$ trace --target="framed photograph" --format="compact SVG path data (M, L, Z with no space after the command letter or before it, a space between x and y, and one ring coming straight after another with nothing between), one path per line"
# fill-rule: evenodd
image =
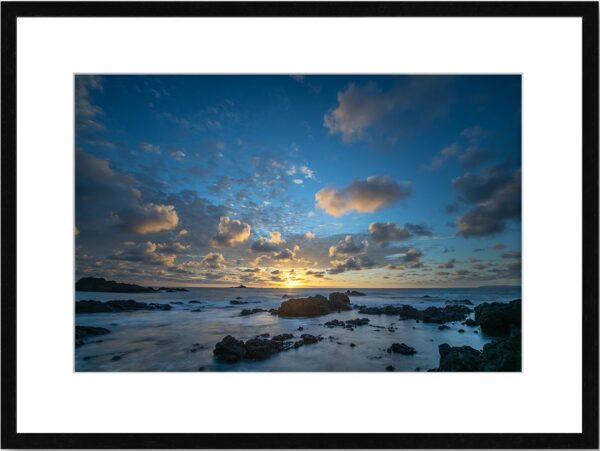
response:
M598 2L454 2L346 3L212 2L4 2L2 12L2 448L598 448Z

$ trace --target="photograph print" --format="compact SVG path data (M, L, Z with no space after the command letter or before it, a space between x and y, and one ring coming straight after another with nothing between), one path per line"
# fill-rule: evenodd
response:
M79 74L74 76L75 150L75 315L74 348L75 372L247 371L267 372L521 372L521 75L135 75Z

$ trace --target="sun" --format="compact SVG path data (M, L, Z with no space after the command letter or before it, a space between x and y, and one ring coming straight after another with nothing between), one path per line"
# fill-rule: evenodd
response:
M288 274L286 282L284 283L285 287L290 288L296 287L299 285L299 281L293 279L292 280Z

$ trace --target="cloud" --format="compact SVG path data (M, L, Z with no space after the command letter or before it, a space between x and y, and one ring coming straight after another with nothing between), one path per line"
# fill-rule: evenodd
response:
M166 246L149 241L136 244L124 251L120 251L113 255L106 257L110 260L116 260L140 263L144 264L165 266L170 267L175 264L176 256L174 253L165 252L161 252L161 248Z
M460 162L468 169L472 169L480 165L489 161L491 157L489 153L482 149L478 147L474 146L469 146L465 151L459 158Z
M334 246L330 246L329 251L329 257L344 256L355 255L365 253L368 247L368 241L365 240L361 242L355 242L352 235L346 235L344 239Z
M140 145L140 148L145 151L157 154L161 154L160 146L146 142L142 142Z
M438 266L439 269L450 269L454 268L456 261L456 259L450 259L445 263L443 263L439 265Z
M463 215L458 217L455 222L458 229L458 233L466 238L495 235L505 230L507 220L520 218L521 212L521 170L512 173L500 168L492 168L480 175L468 173L463 176L456 178L453 182L454 187L459 190L459 197L465 202L475 204L472 208Z
M286 243L281 237L281 232L271 232L269 238L260 237L257 241L253 242L250 248L252 251L259 252L274 252L279 250L282 244Z
M284 261L288 261L296 259L297 254L300 250L300 246L296 245L291 249L287 248L282 250L279 252L274 252L272 255L272 259L277 260Z
M326 113L324 117L323 124L328 130L331 135L340 135L343 142L350 142L368 139L370 128L378 128L380 133L386 135L387 141L393 142L400 136L416 128L419 122L428 121L445 111L448 100L448 91L445 78L432 76L418 76L399 79L391 89L384 93L377 83L371 81L362 86L351 83L342 91L337 94L338 105Z
M214 247L230 247L245 242L250 236L251 226L248 224L236 219L232 220L226 216L220 218L217 235L214 236L211 243Z
M473 126L462 130L460 134L461 136L466 138L471 141L478 141L483 138L490 135L490 132L483 129L479 125Z
M438 154L434 156L430 164L425 167L425 169L432 171L440 168L444 163L447 160L458 153L459 148L457 144L453 143L443 148Z
M170 153L171 157L176 160L183 160L186 156L186 155L183 151L176 149L174 149L170 151Z
M145 204L136 205L124 210L117 214L116 218L118 223L128 230L138 234L145 234L158 232L175 228L179 222L179 217L173 205L165 205L150 203Z
M501 254L501 258L506 259L520 259L521 257L521 251L510 251Z
M333 267L328 270L328 274L339 274L348 271L356 271L373 268L375 264L371 259L365 256L356 256L354 257L350 257L344 260L336 260L332 261Z
M292 181L294 184L301 185L304 183L302 179L293 179Z
M214 269L225 269L225 259L222 253L210 252L201 259L200 264L204 267Z
M396 223L386 222L377 222L369 224L369 232L377 244L386 247L389 243L397 241L404 241L415 236L431 236L432 232L425 224L415 224L405 223L401 229Z
M76 127L80 130L93 130L97 131L105 129L105 126L99 121L99 117L104 115L104 111L98 106L93 103L92 98L92 92L103 92L103 82L101 77L93 75L77 75L75 86L75 105Z
M314 232L310 231L308 233L307 231L304 235L306 239L311 240L315 239L316 235Z
M369 212L373 212L393 203L406 198L411 194L411 187L409 182L398 183L391 178L386 176L371 176L364 180L355 180L347 187L340 189L325 187L316 193L315 198L317 203L316 206L333 216L338 217L350 211L355 210L362 213Z

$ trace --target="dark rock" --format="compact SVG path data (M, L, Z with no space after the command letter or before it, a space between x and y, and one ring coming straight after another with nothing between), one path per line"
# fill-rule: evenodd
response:
M144 293L155 292L157 291L150 287L143 287L135 284L119 283L115 281L102 278L90 277L85 277L76 282L75 289L76 291L95 292L108 292L131 293Z
M243 298L241 296L237 296L235 299L239 300Z
M244 288L242 289L248 288L242 284L238 285L240 286L233 286L229 288Z
M348 290L344 293L348 296L366 296L366 294L358 291L352 290L353 291Z
M476 330L472 331L477 334L480 333Z
M282 297L284 299L289 298L293 298L293 296L289 294L283 294Z
M423 295L422 298L431 298L431 296L429 295Z
M203 302L201 301L193 300L188 302L191 304L200 304Z
M156 291L163 291L168 293L183 292L187 292L188 290L184 288L170 287L161 287Z
M89 337L102 335L110 333L110 330L102 327L84 326L75 326L75 340L76 348L85 344L85 339Z
M270 337L270 334L268 333L264 333L258 336L265 338Z
M283 333L285 334L280 334L273 337L272 340L279 341L285 341L289 340L293 338L293 335L288 333Z
M236 299L237 300L231 300L228 302L232 305L244 305L249 303L245 301L241 301Z
M461 329L458 330L459 333L465 333L465 330L461 328Z
M520 330L516 330L508 337L500 338L484 345L482 353L482 366L484 371L500 371L504 372L513 371L521 371L521 335Z
M348 295L340 292L334 292L329 295L329 301L332 302L339 302L350 303L350 299Z
M356 346L354 343L350 343L350 347L352 347L352 348Z
M256 308L252 309L243 309L240 313L241 316L246 316L254 314L259 313L267 312L267 310L259 308Z
M475 307L475 319L480 325L482 332L492 336L510 335L511 329L521 327L521 300L516 300L508 303L484 303Z
M170 301L170 304L177 305L183 305L183 302L176 301L172 301L171 303Z
M395 370L395 368L396 367L390 365L386 366L386 371L390 371L390 372Z
M305 329L301 326L300 325L297 329L297 331L302 331Z
M470 327L474 327L478 326L478 322L470 318L469 318L464 322L462 324Z
M453 347L445 343L439 346L440 361L438 371L445 372L465 372L482 371L481 352L469 346Z
M393 343L387 351L389 353L399 353L403 355L412 355L416 353L415 349L403 343Z
M195 309L192 309L191 312L202 312L203 310L199 308Z
M263 360L280 351L282 347L282 342L274 340L268 340L260 338L249 339L245 344L246 352L245 358L253 360Z
M246 348L244 342L236 339L230 335L227 335L222 341L216 344L213 353L218 359L228 362L237 362L245 358L247 354Z
M356 318L358 319L353 319L346 321L346 327L350 326L353 327L368 325L370 320L367 318Z
M317 343L320 339L321 338L310 334L302 334L301 337L304 344L312 344Z
M134 300L114 300L103 302L91 300L76 301L76 313L104 313L121 312L141 310L171 310L172 306L168 304L162 304L138 302Z
M313 317L325 315L336 312L351 310L351 308L346 302L338 300L327 300L324 296L318 295L317 295L306 298L292 299L283 302L278 310L278 315L284 317Z
M329 321L324 324L325 326L330 328L337 327L345 327L345 323L344 322L337 319L336 319Z
M412 306L406 305L395 306L391 305L381 307L367 307L359 310L359 313L366 314L398 315L404 319L412 319L419 320L425 323L436 323L440 324L453 321L463 320L472 311L464 306L458 306L450 305L443 308L435 307L429 307L424 310L418 310Z

